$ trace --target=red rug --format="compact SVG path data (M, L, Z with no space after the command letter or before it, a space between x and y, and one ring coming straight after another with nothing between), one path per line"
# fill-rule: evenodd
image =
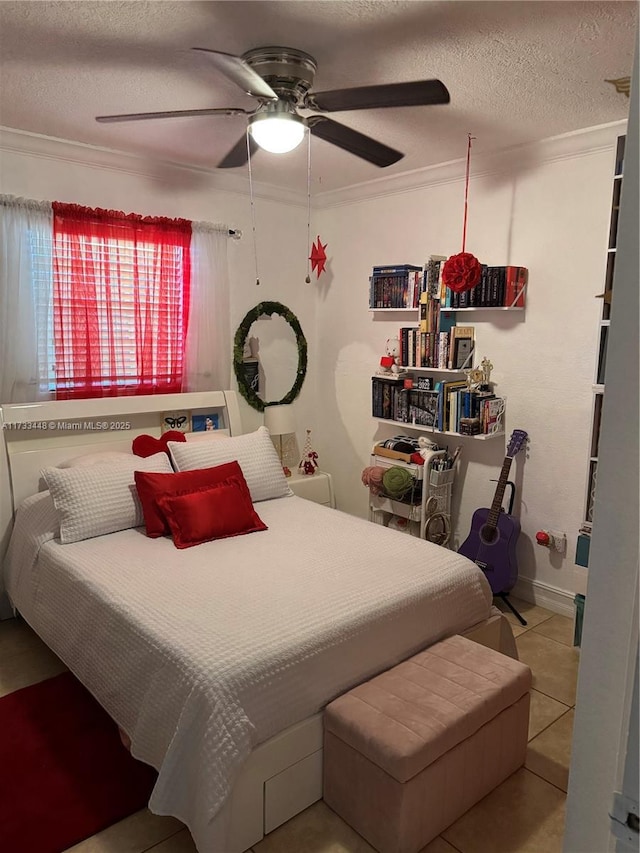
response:
M65 673L0 698L0 849L12 853L59 853L121 819L144 807L147 803L157 775L149 766L133 759L120 742L117 726L71 673Z

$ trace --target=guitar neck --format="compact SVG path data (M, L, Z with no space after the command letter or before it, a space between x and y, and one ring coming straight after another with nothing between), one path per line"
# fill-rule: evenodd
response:
M487 526L493 528L497 525L498 520L502 506L503 499L512 460L512 457L506 456L503 463L492 505L487 518Z

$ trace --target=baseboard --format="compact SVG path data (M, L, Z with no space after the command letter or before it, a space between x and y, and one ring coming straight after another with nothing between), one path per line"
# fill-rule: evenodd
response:
M520 577L512 591L513 596L545 608L561 615L573 618L575 614L574 593L537 581L526 578Z

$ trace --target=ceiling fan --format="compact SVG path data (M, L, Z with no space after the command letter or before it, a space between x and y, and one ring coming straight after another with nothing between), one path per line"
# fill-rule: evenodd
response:
M254 111L231 107L99 116L95 120L106 123L166 118L221 115L246 115L249 123L249 145L253 155L258 146L275 153L284 153L293 149L303 140L305 127L313 135L380 167L386 167L400 160L404 154L327 117L324 113L353 110L446 104L451 100L444 83L437 79L351 88L315 93L311 91L317 67L315 59L304 51L282 47L263 47L248 51L241 57L204 48L191 49L207 56L213 66L259 102ZM219 164L217 168L230 168L244 165L249 157L244 133ZM297 110L311 110L320 112L306 117L300 115Z

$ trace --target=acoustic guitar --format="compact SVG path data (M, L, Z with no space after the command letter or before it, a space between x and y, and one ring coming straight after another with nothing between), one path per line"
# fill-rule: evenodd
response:
M528 437L524 430L514 430L510 439L491 507L477 509L474 513L469 534L461 546L458 552L474 561L484 572L494 594L502 598L524 624L524 620L506 599L506 595L514 586L518 576L516 556L516 545L520 530L520 524L517 518L506 513L502 508L502 504L512 460L525 445Z

